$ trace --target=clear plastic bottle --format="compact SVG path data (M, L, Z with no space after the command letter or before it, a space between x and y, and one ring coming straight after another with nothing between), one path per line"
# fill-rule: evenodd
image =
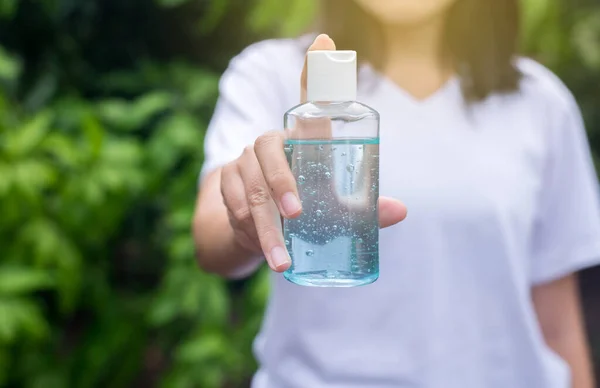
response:
M284 234L286 246L292 259L292 265L284 274L285 278L294 283L307 286L340 287L360 286L374 282L379 277L378 224L379 169L379 114L371 108L356 101L356 51L312 51L307 54L307 102L292 109L285 114L284 123L287 132L285 150L291 170L296 179L303 211L299 218L284 221Z

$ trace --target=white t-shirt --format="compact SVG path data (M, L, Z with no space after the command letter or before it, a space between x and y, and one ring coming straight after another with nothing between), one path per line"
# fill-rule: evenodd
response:
M453 79L432 97L420 102L392 83L363 67L358 99L381 113L380 164L380 194L404 200L409 210L406 221L380 232L380 279L372 285L351 289L306 288L289 283L279 274L272 275L272 293L261 331L254 344L260 366L252 385L256 388L569 388L570 373L567 364L545 345L529 294L533 285L551 281L600 262L600 212L597 182L580 113L570 92L550 71L532 60L519 59L518 66L524 75L519 93L495 95L469 108L463 101L458 79ZM252 45L232 61L221 82L221 95L207 134L203 174L234 159L263 132L282 127L283 112L298 103L300 74L306 47L297 40L271 40Z

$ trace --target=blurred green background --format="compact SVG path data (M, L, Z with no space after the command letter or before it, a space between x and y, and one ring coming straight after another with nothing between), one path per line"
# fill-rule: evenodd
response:
M316 0L0 0L0 386L45 388L64 387L186 387L217 388L246 386L255 367L250 351L252 339L258 329L269 287L264 271L245 281L226 282L197 270L189 230L196 192L197 176L201 165L203 136L218 94L218 79L231 57L251 42L267 37L296 35L308 29L317 11ZM523 0L522 50L556 71L576 95L585 117L596 159L600 158L600 4L595 0ZM588 271L583 282L590 335L596 354L600 356L600 310L598 271Z

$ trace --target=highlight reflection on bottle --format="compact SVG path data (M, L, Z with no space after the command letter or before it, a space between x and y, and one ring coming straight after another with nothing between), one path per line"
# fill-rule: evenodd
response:
M292 172L296 179L303 212L299 218L284 221L284 235L286 246L292 259L292 266L284 274L285 278L294 283L309 286L350 287L373 283L379 275L378 235L379 231L377 202L379 194L379 114L371 108L356 101L356 51L310 51L307 58L307 103L297 106L286 113L284 120L287 136L285 150Z

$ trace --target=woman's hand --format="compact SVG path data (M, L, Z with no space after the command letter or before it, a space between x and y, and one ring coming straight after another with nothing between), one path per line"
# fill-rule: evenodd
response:
M248 250L258 253L262 251L269 265L274 271L281 272L289 268L291 261L284 244L280 217L293 218L298 217L302 211L295 180L290 170L284 150L284 131L273 131L260 136L253 146L247 147L239 158L223 167L221 174L221 191L235 237L239 245ZM406 216L406 208L400 201L380 196L379 203L380 227L387 227L402 221ZM308 50L335 50L335 44L327 35L319 35ZM306 95L306 63L301 78L302 102Z

